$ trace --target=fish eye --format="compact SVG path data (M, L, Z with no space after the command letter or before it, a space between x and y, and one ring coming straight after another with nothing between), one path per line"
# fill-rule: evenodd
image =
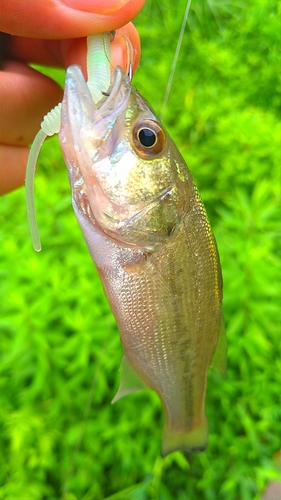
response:
M156 134L153 129L147 128L143 128L139 130L137 134L139 142L143 145L142 146L149 148L153 147L156 143L157 142L157 138Z
M165 143L165 135L164 131L160 125L156 122L152 120L143 120L135 125L133 130L131 143L136 152L142 157L147 159L154 156L158 154L163 150Z

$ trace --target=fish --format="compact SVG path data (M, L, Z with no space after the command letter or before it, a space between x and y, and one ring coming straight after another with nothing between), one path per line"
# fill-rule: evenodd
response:
M175 144L150 106L134 87L128 76L119 66L112 73L110 87L98 104L94 102L80 68L74 65L68 68L61 111L61 124L59 139L69 174L73 207L117 323L124 352L120 386L113 402L145 386L156 392L161 400L165 417L161 452L163 457L176 450L187 452L205 450L208 440L208 426L205 414L205 400L208 369L210 365L226 376L226 342L222 314L222 278L218 250L204 206L189 169Z

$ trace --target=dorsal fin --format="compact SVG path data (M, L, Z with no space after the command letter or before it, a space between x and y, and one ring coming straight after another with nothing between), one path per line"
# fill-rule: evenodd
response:
M221 324L221 328L218 341L214 355L210 366L218 371L226 378L227 378L227 341L225 333L224 321L222 316Z

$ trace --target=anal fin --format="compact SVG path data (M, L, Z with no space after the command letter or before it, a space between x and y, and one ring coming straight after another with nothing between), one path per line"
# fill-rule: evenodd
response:
M112 401L112 405L114 403L123 397L138 390L147 388L140 378L129 364L125 356L124 356L122 360L120 369L122 369L121 379L119 388L115 396Z

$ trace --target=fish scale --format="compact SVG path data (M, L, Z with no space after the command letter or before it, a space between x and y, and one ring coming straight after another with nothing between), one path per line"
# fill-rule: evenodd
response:
M197 428L205 424L203 408L205 391L206 373L214 352L215 344L205 352L200 347L201 335L208 344L208 331L219 330L221 314L220 306L215 289L208 287L208 294L206 298L206 281L214 283L216 267L210 268L209 261L199 262L196 277L191 278L188 288L185 281L193 273L189 273L188 256L190 252L187 235L192 227L192 221L184 221L182 229L171 244L176 247L181 246L183 250L180 258L175 251L166 249L148 258L145 264L139 269L135 268L132 272L125 272L122 278L120 301L120 308L115 313L120 332L122 344L129 363L149 387L157 391L166 409L167 418L171 420L167 425L179 427L179 417L175 418L175 409L182 407L180 418L180 432L187 432L191 426ZM111 306L115 309L116 299L120 293L119 288L120 284L113 278L110 287L106 288ZM211 318L201 315L200 303L212 298L212 310L217 313L213 318L213 328ZM192 366L197 358L196 349L200 349L199 368L195 365L193 373ZM203 290L196 282L202 280ZM207 226L206 237L210 235ZM213 243L214 257L216 249ZM194 401L195 407L189 404ZM198 303L200 292L202 297ZM160 266L161 273L157 272ZM201 396L199 392L200 383ZM210 259L213 265L214 260Z

